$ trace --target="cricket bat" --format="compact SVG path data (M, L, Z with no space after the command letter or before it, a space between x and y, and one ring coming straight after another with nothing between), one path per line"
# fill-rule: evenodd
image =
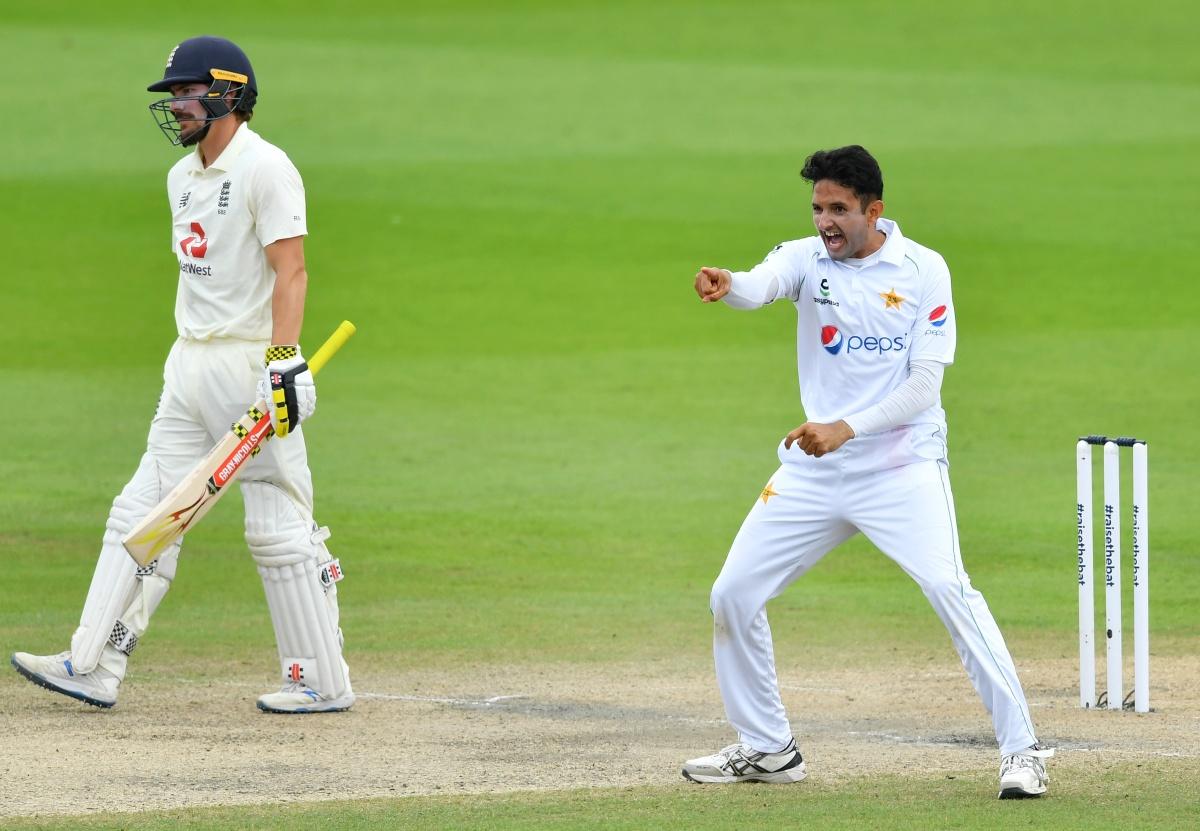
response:
M226 491L226 486L236 478L247 461L274 435L268 401L258 400L231 428L229 432L197 466L137 525L122 539L123 546L139 566L146 566L207 513ZM306 363L314 376L357 330L350 321L344 321Z

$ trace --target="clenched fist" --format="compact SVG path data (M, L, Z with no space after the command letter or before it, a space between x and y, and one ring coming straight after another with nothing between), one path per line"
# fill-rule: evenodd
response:
M729 292L731 285L731 271L714 267L702 267L696 275L695 284L695 290L703 302L717 302Z
M807 422L788 433L784 441L785 448L790 449L794 442L809 456L820 457L836 450L854 436L854 432L844 420L829 424Z

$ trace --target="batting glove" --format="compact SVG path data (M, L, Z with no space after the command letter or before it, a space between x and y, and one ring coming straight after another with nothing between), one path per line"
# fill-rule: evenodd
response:
M314 378L300 352L299 346L289 345L272 345L267 349L265 378L258 383L258 394L269 406L273 429L276 435L282 438L298 428L301 422L311 417L316 407L316 392Z

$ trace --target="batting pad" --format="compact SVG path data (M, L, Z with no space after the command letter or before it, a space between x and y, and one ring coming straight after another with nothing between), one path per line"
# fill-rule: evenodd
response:
M175 574L180 542L176 542L145 568L139 568L123 547L121 540L160 500L161 490L157 462L148 451L143 456L134 475L114 501L106 525L102 547L78 627L71 640L72 665L77 673L88 673L95 669L101 658L105 645L110 643L124 655L130 654L149 624L149 619L165 595ZM120 669L112 668L116 675L123 675L123 660Z
M338 698L351 692L348 668L342 658L343 637L340 629L335 583L341 579L340 565L329 553L324 543L329 536L328 528L319 528L281 488L265 482L251 481L241 485L246 509L246 539L261 575L277 641L283 684L302 683L328 698Z

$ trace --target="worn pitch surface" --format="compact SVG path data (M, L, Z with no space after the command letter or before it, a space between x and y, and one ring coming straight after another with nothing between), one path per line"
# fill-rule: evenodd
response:
M684 758L711 753L731 740L710 675L661 663L585 670L546 666L480 667L455 674L442 672L365 673L359 677L360 700L349 713L302 717L268 716L252 709L258 685L246 680L173 678L160 670L128 686L117 709L100 712L51 695L9 674L0 679L0 691L14 713L0 770L0 816L22 816L397 796L646 785L689 787L677 770ZM998 761L989 722L958 665L932 661L891 671L789 668L780 672L784 693L813 782L833 783L853 777L910 777L915 788L934 778L959 776L993 784ZM1165 765L1200 771L1196 659L1161 660L1155 668L1156 702L1151 714L1079 710L1067 661L1036 661L1022 667L1043 742L1058 749L1049 766L1055 791L1069 793L1117 765L1136 763L1149 775Z

